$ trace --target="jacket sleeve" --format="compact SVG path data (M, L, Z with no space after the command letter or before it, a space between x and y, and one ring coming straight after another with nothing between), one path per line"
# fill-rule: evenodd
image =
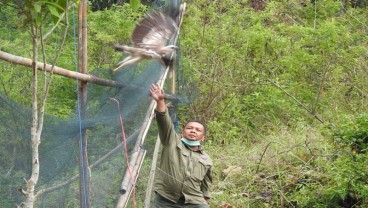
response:
M167 110L164 112L159 112L155 110L156 118L157 123L158 127L159 134L160 140L163 146L167 146L170 142L174 142L169 140L171 139L169 138L175 138L176 131L175 131L173 123L169 115L168 110Z
M203 180L201 185L201 189L203 193L204 197L209 198L211 198L212 179L212 173L211 168L209 168Z

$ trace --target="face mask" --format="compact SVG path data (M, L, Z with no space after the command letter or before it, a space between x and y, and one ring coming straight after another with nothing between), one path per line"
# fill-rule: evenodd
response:
M191 147L196 146L200 146L200 142L198 141L192 141L187 139L183 137L181 140L182 142Z

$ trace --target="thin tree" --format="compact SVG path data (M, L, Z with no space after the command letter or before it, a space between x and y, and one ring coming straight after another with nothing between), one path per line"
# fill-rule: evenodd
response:
M24 179L27 185L25 189L19 189L25 195L25 201L16 206L21 207L32 208L40 194L41 193L36 191L36 186L38 182L40 173L39 148L43 126L46 100L48 92L50 88L53 73L47 74L45 69L43 75L43 85L39 87L38 70L38 66L39 50L41 50L43 63L47 63L45 49L45 41L54 30L61 25L61 21L65 21L64 33L59 50L57 50L53 63L56 63L66 38L66 33L68 25L67 13L68 4L59 4L52 1L44 1L30 0L32 1L14 2L16 3L9 2L9 6L17 8L19 12L25 14L26 17L25 22L27 22L29 27L29 31L32 41L32 115L31 138L31 153L32 157L31 172L30 178ZM49 23L50 17L51 17L57 20L53 27L46 31L45 32L43 26ZM42 68L46 69L46 64L44 64Z

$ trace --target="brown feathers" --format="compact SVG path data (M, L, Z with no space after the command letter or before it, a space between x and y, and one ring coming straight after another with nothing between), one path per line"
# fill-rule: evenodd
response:
M145 16L134 29L132 35L132 39L134 47L127 46L121 45L115 45L114 48L117 51L122 51L129 55L122 61L118 63L116 68L111 71L114 73L122 67L137 63L143 60L152 59L159 61L161 64L166 65L168 56L177 48L173 45L167 45L170 40L174 37L178 28L177 24L171 17L164 13L159 11L152 11Z

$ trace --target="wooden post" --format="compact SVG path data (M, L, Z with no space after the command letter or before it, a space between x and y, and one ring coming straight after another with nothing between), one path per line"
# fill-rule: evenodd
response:
M80 133L79 150L79 168L80 190L80 208L90 208L89 178L90 179L88 168L87 142L88 138L87 139L86 129L82 129ZM87 74L87 0L81 0L79 5L78 20L78 30L79 34L78 39L78 66L80 73ZM78 92L79 118L82 122L87 119L87 112L86 108L87 102L87 81L78 80Z

